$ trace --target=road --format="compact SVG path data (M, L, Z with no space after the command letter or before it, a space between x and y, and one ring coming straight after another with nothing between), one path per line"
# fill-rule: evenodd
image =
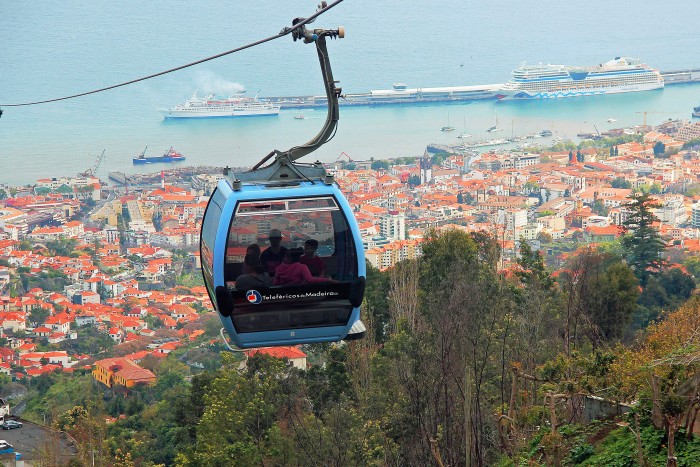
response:
M4 440L14 446L15 451L22 454L22 458L26 460L39 459L50 453L56 453L60 458L62 463L66 462L71 458L77 456L77 451L73 445L67 441L66 437L59 434L39 425L22 420L23 427L10 430L0 430L0 439Z

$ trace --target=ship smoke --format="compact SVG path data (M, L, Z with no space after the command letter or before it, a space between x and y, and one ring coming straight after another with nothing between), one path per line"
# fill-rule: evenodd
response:
M235 94L239 94L245 91L245 87L241 84L229 81L214 73L209 71L198 71L195 80L197 88L200 94L207 95L211 94L220 96L221 97L228 97Z

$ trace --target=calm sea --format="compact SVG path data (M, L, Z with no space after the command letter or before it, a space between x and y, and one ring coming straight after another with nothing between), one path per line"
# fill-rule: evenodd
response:
M524 61L591 65L622 55L637 57L662 70L700 66L697 19L700 15L698 0L671 0L667 2L591 0L584 2L563 2L559 0L513 1L347 0L314 23L319 27L346 26L346 38L329 44L334 73L346 93L388 88L396 81L419 87L506 82L512 69ZM156 109L184 102L194 91L227 93L241 86L250 94L273 95L323 94L314 48L286 38L164 77L80 99L32 107L6 108L0 122L0 183L32 183L39 177L71 175L89 168L104 148L107 156L97 175L106 178L107 171L154 171L156 167L134 168L130 159L148 146L148 155L158 155L173 145L195 165L249 165L274 148L283 149L308 140L319 130L325 116L322 110L306 111L307 119L293 120L296 111L283 112L279 117L196 121L164 121ZM81 92L145 75L211 55L278 32L295 17L310 14L318 1L272 0L265 2L223 1L69 1L37 0L30 2L0 2L0 104L46 99ZM651 123L670 117L690 118L691 109L700 99L700 85L686 85L653 92L544 102L477 102L469 104L342 109L338 135L315 156L324 161L334 160L343 151L355 158L420 155L429 142L456 142L455 134L443 134L438 129L447 123L481 138L497 118L504 134L522 134L546 128L563 137L574 137L577 132L609 129L608 117L617 119L615 126L641 124L645 110Z

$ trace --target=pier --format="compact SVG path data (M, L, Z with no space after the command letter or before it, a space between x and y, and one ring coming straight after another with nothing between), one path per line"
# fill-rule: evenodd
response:
M342 106L371 106L394 105L413 105L423 103L445 103L484 100L497 100L498 90L504 85L500 84L422 88L407 88L405 84L397 83L392 89L382 90L374 90L363 93L345 94L338 104ZM278 96L276 97L268 97L260 100L277 104L283 109L303 109L327 107L327 101L325 96ZM684 69L680 70L661 71L665 86L700 82L700 69Z
M691 83L700 82L700 69L687 69L685 70L665 71L661 71L660 73L664 79L665 85L682 84L686 84Z

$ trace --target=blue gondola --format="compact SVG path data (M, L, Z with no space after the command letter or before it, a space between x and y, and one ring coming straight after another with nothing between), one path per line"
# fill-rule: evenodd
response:
M360 338L366 330L359 317L365 286L365 258L360 232L350 206L333 179L320 162L309 164L294 163L300 158L312 152L333 136L339 117L338 100L341 90L335 86L326 47L326 38L344 37L343 29L309 31L303 26L293 32L293 39L316 44L328 100L328 116L321 132L308 143L283 152L273 151L248 172L233 174L227 169L212 194L203 218L200 248L203 277L212 303L233 343L241 348L338 341ZM310 244L317 247L316 255L307 252L306 257L323 275L310 277L311 268L295 264L302 246ZM249 252L261 261L258 270L243 262ZM263 283L264 270L275 276L271 283ZM284 272L277 266L286 248ZM284 275L286 271L303 272L304 281L293 274ZM257 281L255 286L250 285L252 271ZM263 250L258 258L255 244Z

